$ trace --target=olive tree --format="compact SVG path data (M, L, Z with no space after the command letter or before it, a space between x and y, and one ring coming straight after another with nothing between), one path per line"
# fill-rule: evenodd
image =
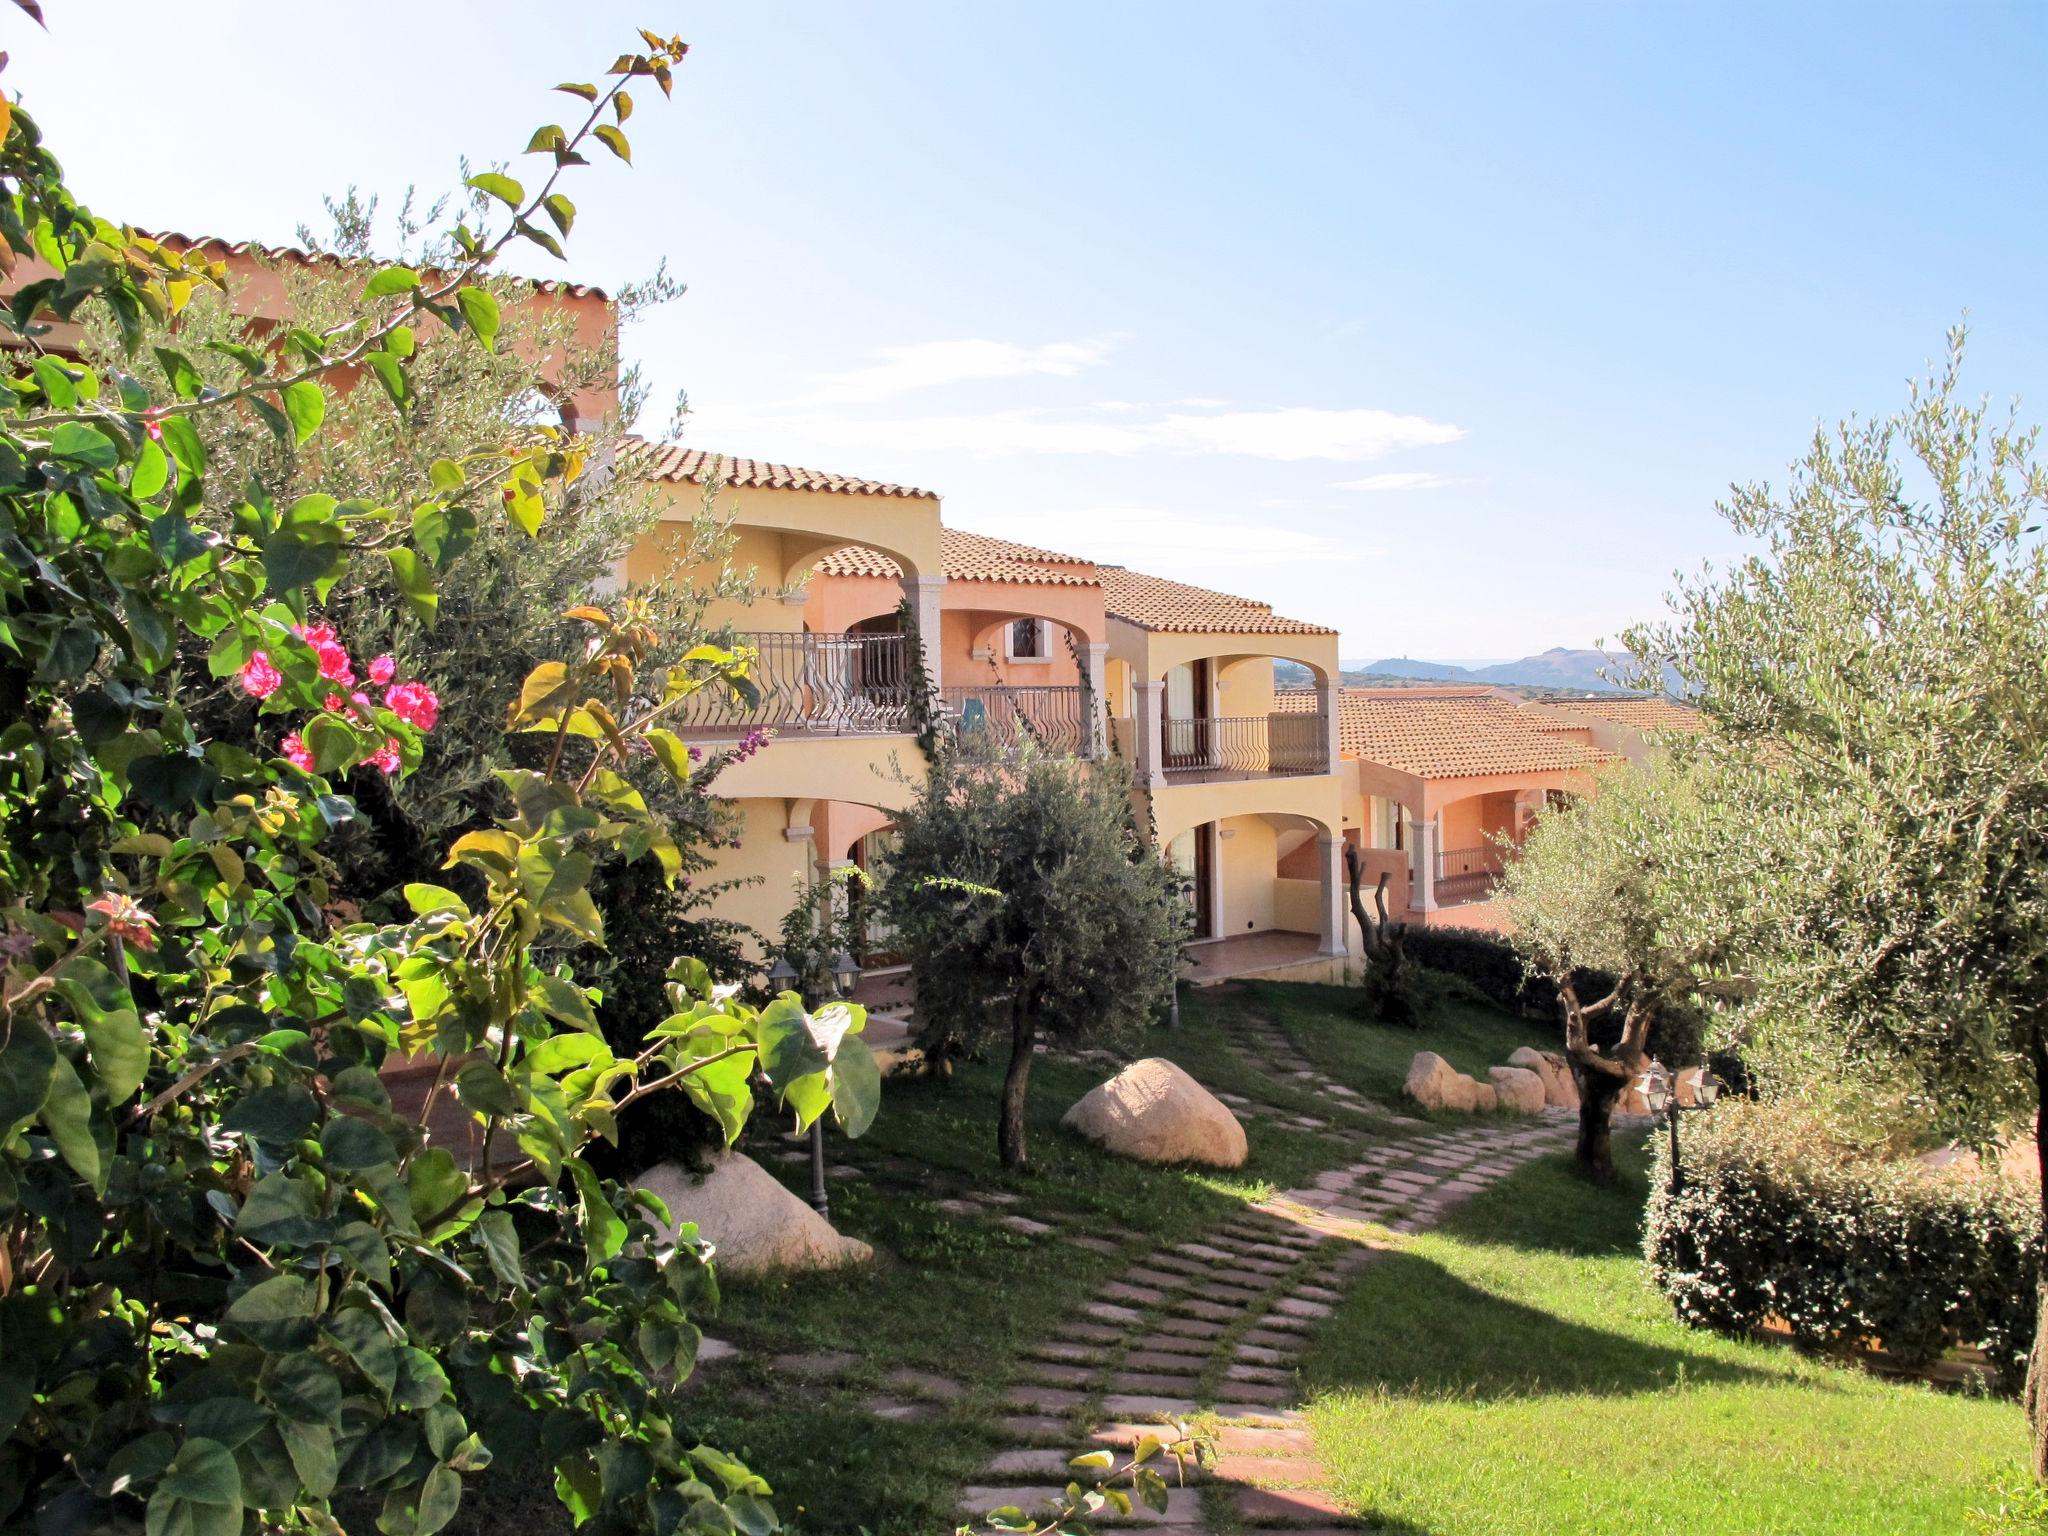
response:
M1671 619L1625 637L1647 670L1672 667L1712 722L1695 753L1718 770L1765 788L1743 834L1752 850L1741 881L1701 881L1701 903L1744 913L1738 964L1755 992L1744 1012L1753 1050L1776 1079L1793 1079L1840 1066L1887 1073L1932 1129L1980 1145L2043 1122L2048 1086L2048 568L2040 535L2048 488L2036 430L1960 395L1963 336L1953 333L1946 365L1913 386L1903 411L1818 432L1784 487L1738 486L1722 512L1736 530L1762 546L1733 566L1680 583ZM2048 1355L2037 1336L2028 1388L2037 1476L2048 1475Z
M1512 940L1526 967L1555 984L1568 1058L1581 1096L1576 1159L1590 1175L1605 1182L1614 1177L1610 1126L1617 1099L1654 1054L1671 1061L1696 1049L1700 1011L1743 986L1730 967L1731 923L1741 917L1740 901L1723 901L1721 886L1739 881L1730 828L1751 798L1728 778L1706 784L1704 772L1665 758L1641 767L1617 767L1604 774L1592 795L1545 809L1503 877L1504 901L1512 921Z
M1176 878L1136 826L1129 769L1118 759L1087 765L1030 750L1015 754L966 741L937 747L927 783L897 822L898 845L886 864L878 896L880 912L910 960L927 1059L942 1065L1007 1024L1011 1053L999 1103L998 1148L1006 1167L1027 1163L1025 1110L1034 1048L1042 1033L1064 1040L1128 1037L1162 1015L1176 982L1187 921Z

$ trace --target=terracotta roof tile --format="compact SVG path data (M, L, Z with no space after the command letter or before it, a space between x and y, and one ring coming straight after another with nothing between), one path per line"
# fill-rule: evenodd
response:
M1606 699L1543 700L1543 707L1558 713L1586 717L1643 731L1699 732L1706 728L1698 710L1660 696Z
M1075 557L957 529L941 529L941 548L944 573L949 580L1007 582L1044 585L1097 586L1097 568L1091 563ZM862 546L848 546L819 559L813 569L830 576L865 576L897 579L902 574L894 559Z
M725 485L732 488L789 489L810 492L938 500L935 493L923 489L850 477L762 460L725 456L672 444L656 444L635 436L626 439L625 461L656 479L703 484L717 466L722 469Z
M1555 721L1540 723L1515 702L1481 688L1343 689L1340 706L1341 753L1426 779L1593 768L1619 759L1612 754L1561 734ZM1276 694L1276 710L1313 712L1317 701L1313 692L1293 691Z
M179 251L198 249L211 253L218 259L231 256L253 255L273 262L303 266L330 265L345 267L373 267L376 261L344 257L287 245L267 245L253 240L231 241L215 236L192 236L173 231L150 231L136 230L137 234ZM595 286L554 280L516 278L521 284L543 293L564 293L574 297L609 298L604 289Z
M1101 566L1100 571L1106 609L1112 616L1152 632L1295 634L1335 634L1332 629L1276 615L1268 604L1115 566Z

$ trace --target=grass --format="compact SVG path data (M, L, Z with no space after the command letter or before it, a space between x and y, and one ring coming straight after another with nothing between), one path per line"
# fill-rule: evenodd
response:
M681 1432L740 1454L775 1486L777 1507L799 1532L918 1536L954 1528L956 1494L1008 1439L996 1424L1027 1347L1048 1337L1099 1284L1149 1250L1200 1234L1266 1194L1347 1162L1363 1137L1421 1132L1336 1107L1244 1049L1245 1023L1268 1018L1319 1068L1393 1107L1413 1051L1435 1048L1465 1071L1483 1071L1542 1029L1479 1005L1453 1003L1438 1025L1417 1033L1362 1024L1349 991L1263 982L1186 995L1181 1032L1153 1031L1128 1053L1167 1055L1212 1088L1349 1126L1345 1142L1248 1112L1249 1161L1232 1171L1131 1165L1059 1130L1059 1116L1112 1068L1052 1054L1037 1059L1031 1088L1031 1171L1009 1174L995 1159L993 1112L1002 1060L966 1064L951 1083L891 1079L875 1127L857 1144L833 1136L829 1152L866 1176L832 1183L834 1223L877 1248L875 1263L841 1273L728 1282L722 1313L704 1323L742 1354L699 1378ZM2016 1408L1900 1387L1679 1328L1639 1280L1635 1233L1643 1187L1591 1193L1560 1165L1520 1173L1370 1267L1311 1355L1319 1431L1341 1491L1387 1530L1411 1536L1530 1532L1879 1532L1959 1529L1961 1510L1983 1499L1979 1464L2015 1465L2025 1442ZM467 1499L448 1536L552 1536L570 1529L541 1474L492 1474ZM877 1419L865 1405L903 1367L959 1381L966 1393L914 1423ZM987 1190L1015 1197L1007 1212L1066 1224L1056 1236L1028 1237L985 1215L954 1215L940 1201ZM773 1356L830 1349L854 1362L831 1380L804 1382L768 1365ZM765 1122L743 1147L801 1191L805 1171ZM1111 1254L1076 1245L1072 1233L1091 1232L1121 1245ZM1212 1529L1240 1536L1222 1507L1210 1509Z
M1588 1187L1562 1158L1532 1165L1454 1212L1443 1226L1374 1263L1311 1354L1315 1429L1339 1492L1372 1521L1433 1536L1637 1533L1874 1533L1960 1531L1993 1475L2014 1465L2027 1448L2024 1417L2016 1405L1886 1382L1776 1348L1686 1330L1641 1279L1638 1228L1645 1191L1641 1153L1631 1148L1623 1185L1610 1191Z

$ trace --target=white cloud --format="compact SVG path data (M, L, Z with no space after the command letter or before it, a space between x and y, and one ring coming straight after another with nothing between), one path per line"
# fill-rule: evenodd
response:
M1462 427L1374 409L1287 408L1196 413L1179 409L1151 415L1120 406L1069 411L1014 409L982 413L885 418L799 413L766 415L749 421L720 422L725 429L742 428L757 440L800 439L837 447L909 453L955 452L978 456L1051 454L1124 456L1149 453L1197 456L1238 456L1285 462L1309 460L1360 461L1407 448L1446 444L1466 435Z
M1453 479L1431 472L1388 472L1334 484L1337 489L1371 492L1434 489L1456 484Z
M1033 346L970 338L879 349L881 361L864 368L818 376L818 387L793 403L804 406L872 403L915 391L963 382L1034 376L1071 376L1105 361L1116 343L1108 339L1057 342Z
M1248 524L1240 517L1211 518L1170 509L1141 506L1097 506L1044 511L1002 520L979 530L1042 547L1077 553L1097 562L1137 566L1151 573L1214 585L1213 572L1257 566L1278 566L1346 562L1385 556L1385 549L1268 523ZM1284 593L1246 593L1272 602L1283 612L1289 611Z

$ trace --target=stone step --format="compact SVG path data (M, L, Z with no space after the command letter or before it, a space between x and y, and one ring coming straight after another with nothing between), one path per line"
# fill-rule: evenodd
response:
M1048 1505L1065 1503L1064 1485L1019 1487L979 1486L964 1489L959 1508L963 1516L979 1521L995 1508L1013 1506L1031 1515L1043 1517ZM1134 1500L1131 1516L1124 1517L1110 1508L1088 1518L1091 1524L1183 1527L1195 1527L1201 1523L1200 1492L1193 1488L1169 1488L1167 1510L1163 1515Z

